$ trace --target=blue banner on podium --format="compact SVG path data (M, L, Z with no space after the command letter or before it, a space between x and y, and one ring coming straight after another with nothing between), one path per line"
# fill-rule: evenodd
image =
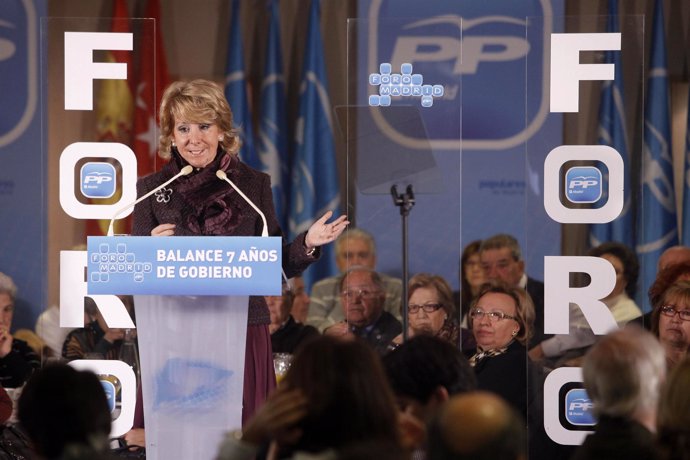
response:
M281 237L176 237L172 238L123 236L107 237L88 237L87 293L91 295L119 294L160 295L281 295L282 241Z

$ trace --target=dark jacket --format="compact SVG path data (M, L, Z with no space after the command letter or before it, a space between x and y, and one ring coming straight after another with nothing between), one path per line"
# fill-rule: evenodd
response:
M166 193L157 193L137 205L134 210L132 235L148 236L153 228L164 223L175 223L175 236L197 236L206 235L233 236L260 236L263 225L260 216L230 185L214 176L224 156L221 152L211 165L178 179L164 189ZM269 236L284 237L275 214L269 176L253 169L233 157L226 169L227 176L265 214ZM319 257L319 250L310 256L305 253L305 231L290 244L283 238L282 257L282 266L286 276L290 278L298 275ZM175 176L186 163L176 153L174 158L159 171L139 180L137 184L137 195L141 196ZM269 324L271 319L263 296L251 296L249 308L249 324Z

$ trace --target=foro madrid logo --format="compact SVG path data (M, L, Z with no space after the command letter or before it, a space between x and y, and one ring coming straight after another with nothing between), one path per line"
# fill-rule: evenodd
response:
M401 73L392 74L392 67L390 63L380 63L379 73L373 73L369 75L369 84L373 86L378 86L379 95L369 95L369 106L390 106L392 96L413 97L420 97L422 107L432 107L434 98L442 97L444 93L444 89L443 85L437 85L423 84L423 76L420 74L412 74L413 66L409 63L403 63L401 66Z

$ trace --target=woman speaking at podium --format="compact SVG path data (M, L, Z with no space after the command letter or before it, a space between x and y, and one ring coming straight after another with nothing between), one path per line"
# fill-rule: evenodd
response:
M142 196L182 172L184 167L191 166L193 170L134 207L133 235L170 236L174 235L213 236L260 236L263 230L263 219L253 206L258 207L265 216L269 236L283 236L275 214L269 176L253 169L241 162L238 156L240 140L233 126L232 112L219 86L207 80L195 80L190 82L176 82L170 85L163 94L160 110L159 156L169 161L161 170L139 180L137 184L137 195ZM246 348L242 421L247 420L275 386L270 337L267 326L271 321L264 297L251 295L249 302ZM291 243L283 242L283 270L288 278L298 275L319 257L319 247L335 240L349 223L344 215L327 224L333 212L329 211ZM227 182L226 178L232 180L239 192Z

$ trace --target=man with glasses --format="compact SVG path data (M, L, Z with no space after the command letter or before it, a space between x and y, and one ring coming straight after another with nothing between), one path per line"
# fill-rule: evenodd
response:
M520 247L517 241L513 236L506 234L498 234L482 241L480 248L480 260L486 276L489 281L500 281L510 286L522 288L529 294L533 302L535 311L534 332L529 343L529 349L551 336L544 334L544 283L529 277L525 272L525 263L522 257Z
M351 267L364 267L375 271L376 264L376 246L373 236L361 228L349 228L335 241L336 264L341 274L323 279L314 284L311 291L308 311L307 324L315 327L322 332L327 328L343 320L340 290L343 274ZM386 296L383 308L397 318L401 320L400 311L402 288L402 280L379 273Z
M359 338L365 341L375 349L378 353L383 354L387 351L393 339L402 332L402 326L399 320L384 309L386 295L381 277L377 272L365 267L355 267L347 271L341 282L340 287L343 319L324 330L324 334L346 338Z

